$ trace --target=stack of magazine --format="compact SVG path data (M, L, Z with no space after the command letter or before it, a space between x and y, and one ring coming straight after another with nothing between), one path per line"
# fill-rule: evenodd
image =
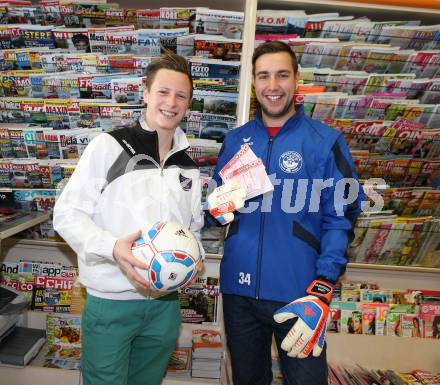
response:
M195 329L192 333L192 347L193 351L192 358L192 363L191 376L198 378L207 378L220 380L221 376L221 368L224 348L219 328L212 328L210 329Z

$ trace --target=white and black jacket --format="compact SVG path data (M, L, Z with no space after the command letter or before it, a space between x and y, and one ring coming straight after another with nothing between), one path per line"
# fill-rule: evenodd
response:
M181 128L176 129L173 140L173 148L167 155L161 168L159 164L158 137L156 132L143 129L139 123L137 127L119 130L109 133L103 133L90 142L79 161L77 167L57 201L54 210L54 228L77 253L80 272L80 280L90 294L100 297L115 299L139 299L160 296L156 291L141 292L126 278L113 258L113 249L117 239L146 227L158 221L175 221L184 225L199 237L203 222L203 218L199 172L195 164L185 151L190 146Z

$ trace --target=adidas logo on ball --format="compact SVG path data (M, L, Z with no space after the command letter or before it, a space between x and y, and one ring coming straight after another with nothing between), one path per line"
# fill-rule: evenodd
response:
M179 229L179 230L175 232L175 236L176 235L182 236L187 238L187 235L185 231L181 229Z

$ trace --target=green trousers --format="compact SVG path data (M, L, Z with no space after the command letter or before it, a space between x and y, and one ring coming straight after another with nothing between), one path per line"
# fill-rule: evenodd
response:
M178 336L181 318L179 304L176 292L159 299L145 300L109 300L88 295L83 314L82 323L82 372L84 385L160 385L166 368Z

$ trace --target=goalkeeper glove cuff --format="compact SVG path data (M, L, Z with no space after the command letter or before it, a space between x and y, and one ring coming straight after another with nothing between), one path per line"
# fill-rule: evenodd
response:
M307 294L314 295L320 299L328 305L331 301L332 297L332 294L334 290L334 284L328 280L320 277L311 283L306 290Z

